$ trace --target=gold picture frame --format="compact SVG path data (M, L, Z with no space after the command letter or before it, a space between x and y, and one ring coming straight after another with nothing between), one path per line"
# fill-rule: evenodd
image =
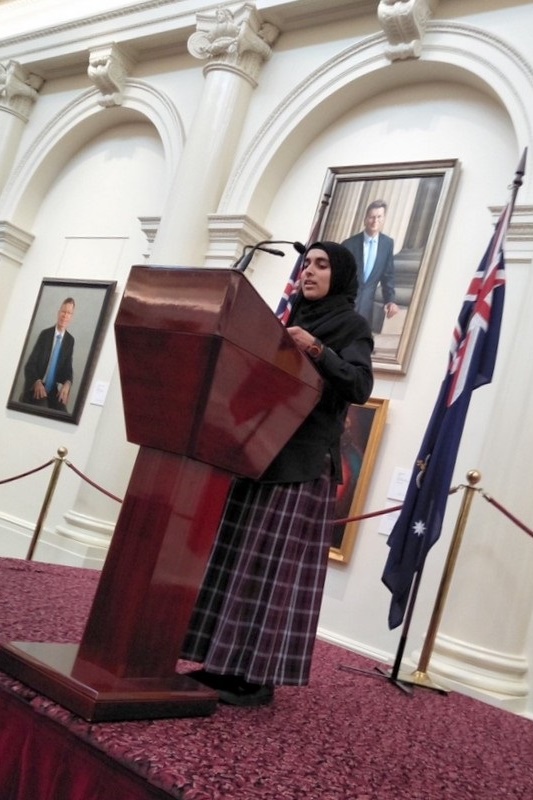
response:
M385 318L381 293L382 284L378 285L369 322L373 331L375 346L372 358L374 370L406 374L430 285L459 173L459 163L457 159L442 160L360 166L341 166L328 168L317 210L320 222L315 239L343 242L362 231L366 209L371 202L379 199L387 204L383 234L393 239L394 280L398 313L389 319Z
M371 398L364 406L354 405L349 407L344 431L341 441L341 454L344 482L338 488L334 516L335 520L353 520L348 522L335 524L333 538L328 557L335 562L348 563L352 554L359 525L359 521L353 518L360 516L363 512L366 498L385 426L389 400L383 399Z

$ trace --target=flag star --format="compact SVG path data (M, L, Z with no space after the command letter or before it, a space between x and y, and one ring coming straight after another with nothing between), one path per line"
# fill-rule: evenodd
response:
M417 520L413 525L413 531L416 536L423 536L425 533L426 527L425 523L421 520Z

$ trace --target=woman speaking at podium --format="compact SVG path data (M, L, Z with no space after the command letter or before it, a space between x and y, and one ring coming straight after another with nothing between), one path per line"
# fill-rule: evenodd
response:
M189 675L219 692L219 701L238 706L257 706L272 703L275 686L287 685L300 686L308 683L333 527L333 516L337 486L341 481L340 440L349 404L365 404L373 387L371 356L374 342L367 321L353 310L357 289L356 266L352 254L342 245L328 241L312 244L304 254L300 288L286 327L298 348L308 354L325 381L321 399L259 480L241 479L234 480L180 657L204 665Z

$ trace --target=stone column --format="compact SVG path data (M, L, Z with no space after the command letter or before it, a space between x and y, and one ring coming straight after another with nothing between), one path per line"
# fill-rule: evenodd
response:
M60 524L40 542L38 552L49 560L100 569L104 561L120 508L119 503L86 481L82 480L72 508L64 514L64 522ZM91 452L85 465L73 464L90 480L115 497L123 498L137 450L136 446L126 442L118 371L118 367L112 376L98 425L94 435ZM97 102L104 110L122 106L128 76L133 67L134 62L127 50L113 43L98 46L90 52L87 73L99 93ZM138 263L137 244L132 242L131 247L134 263Z
M2 319L9 303L13 286L26 253L34 239L32 234L6 221L0 220L0 319Z
M30 113L38 96L38 92L43 83L42 79L26 70L16 62L12 60L6 62L0 62L0 192L4 187L14 162L25 125L29 118Z
M43 82L41 78L28 72L15 61L0 62L0 196L8 179L15 161L24 129ZM8 220L0 220L0 318L2 318L10 298L13 286L25 253L33 240L32 234L11 224Z
M270 44L277 37L277 29L261 24L254 6L245 5L234 15L226 9L219 9L213 14L198 15L198 31L189 39L189 49L194 56L208 61L205 70L205 88L161 219L143 216L140 221L148 242L143 256L146 261L155 264L203 264L207 247L208 215L216 210L230 170L251 94L261 65L271 54ZM64 524L58 525L49 546L68 553L67 561L99 568L105 556L120 506L83 482L73 508L64 515ZM118 373L114 373L87 464L87 476L99 481L102 487L118 496L124 496L137 448L132 445L110 447L110 441L125 438L125 431L117 438L117 423L124 430ZM114 45L99 48L91 53L88 72L101 94L100 104L105 108L121 105L128 71L132 63L127 53Z
M197 14L198 30L189 38L188 51L196 58L208 60L204 69L205 85L170 192L153 248L152 264L203 265L208 245L208 215L216 212L221 195L231 169L251 96L261 65L271 56L271 47L278 35L278 29L268 23L262 24L254 5L246 4L233 14L228 8L217 8L215 13Z

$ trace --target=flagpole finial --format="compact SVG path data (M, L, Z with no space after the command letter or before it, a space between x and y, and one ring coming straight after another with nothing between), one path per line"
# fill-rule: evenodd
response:
M526 166L527 152L528 148L525 147L515 172L515 176L511 188L511 213L514 206L518 191L522 184Z
M466 478L470 487L475 486L481 479L481 474L477 469L472 469L467 472Z
M525 173L527 154L528 149L529 148L525 147L521 156L520 161L516 169L514 182L513 183L514 186L518 187L522 185L522 179Z

